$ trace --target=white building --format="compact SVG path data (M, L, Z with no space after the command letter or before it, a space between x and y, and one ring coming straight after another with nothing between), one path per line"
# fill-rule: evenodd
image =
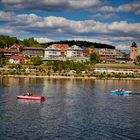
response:
M44 56L45 58L49 58L60 57L61 55L61 50L59 48L52 45L50 46L45 49L45 53Z
M27 63L27 59L23 56L11 56L9 59L9 63L12 64L26 64Z
M71 46L71 47L66 49L65 53L66 57L70 58L71 57L83 57L83 49L78 46L75 45Z
M102 60L109 60L113 59L117 57L122 57L122 55L119 51L115 49L101 48L96 48L95 51L96 52L99 54Z

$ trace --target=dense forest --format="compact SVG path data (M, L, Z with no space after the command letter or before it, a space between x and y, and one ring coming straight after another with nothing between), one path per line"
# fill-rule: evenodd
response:
M6 36L2 35L0 35L0 48L8 47L12 45L17 44L22 45L28 47L43 47L47 48L46 47L55 43L56 44L68 44L69 46L76 45L82 47L89 47L100 48L104 48L115 49L115 46L110 45L106 44L96 43L86 41L70 40L60 41L56 42L52 42L40 44L35 40L33 39L35 38L30 38L22 40L19 39L15 37Z

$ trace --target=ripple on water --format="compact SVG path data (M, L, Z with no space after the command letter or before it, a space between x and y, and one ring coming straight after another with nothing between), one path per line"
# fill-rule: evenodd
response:
M113 96L107 91L111 91L113 86L117 87L121 82L121 86L126 87L130 87L134 89L140 90L139 83L135 83L134 81L125 82L115 81L111 82L107 81L79 80L69 80L45 79L39 80L26 78L22 79L15 80L17 84L16 85L12 83L13 79L7 79L5 85L10 85L6 87L0 87L0 130L0 139L5 140L17 139L22 140L28 139L31 140L88 140L106 139L108 140L117 139L140 139L140 132L139 134L140 126L140 96ZM16 97L20 93L24 93L28 87L34 87L38 90L40 95L44 95L49 98L43 102L37 101L31 101L17 100Z

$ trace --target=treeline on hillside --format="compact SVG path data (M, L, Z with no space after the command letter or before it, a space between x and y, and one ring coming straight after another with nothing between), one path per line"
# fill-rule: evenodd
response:
M8 36L0 35L0 48L9 47L12 45L16 44L28 47L41 47L41 43L40 45L36 40L33 39L35 38L30 38L22 40L15 38L17 37L12 37Z
M64 40L56 42L52 42L41 44L43 45L47 45L45 46L51 45L55 43L56 44L68 44L70 46L75 45L83 47L91 47L100 48L104 48L115 49L115 46L110 45L106 44L96 43L85 41L71 40L62 41Z
M20 44L20 40L19 40L15 37L3 36L2 34L0 37L0 48L2 48L13 45L14 44Z

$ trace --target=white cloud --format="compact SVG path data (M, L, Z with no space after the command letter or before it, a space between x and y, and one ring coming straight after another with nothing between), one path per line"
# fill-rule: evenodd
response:
M113 13L103 14L100 13L90 16L92 18L97 18L108 19L113 18L114 19L118 17Z
M99 0L83 0L85 1L77 0L40 0L42 1L34 0L27 0L29 1L21 0L0 0L1 4L10 9L11 7L14 10L23 9L27 10L31 10L35 9L35 10L52 11L66 11L77 10L75 11L80 10L88 10L93 8L102 4L103 3Z
M35 22L37 22L43 19L41 18L43 17L40 17L34 14L22 14L20 15L15 15L16 19L17 22L24 23L31 24Z
M15 14L12 12L6 12L0 11L0 21L9 21L14 19Z
M121 50L130 50L130 48L131 44L123 43L119 43L121 44L116 44L116 49Z
M140 1L136 0L129 3L120 5L118 7L114 7L107 5L103 5L98 9L98 13L100 10L100 12L113 13L123 12L127 13L131 13L136 15L140 15Z
M127 41L125 40L133 41L134 39L134 37L128 37L130 36L126 37L112 37L112 40L117 41Z
M45 43L55 41L48 38L33 38L40 43Z
M114 12L116 10L111 6L105 6L107 5L103 6L99 9L103 12Z
M110 34L114 34L114 35L118 33L121 35L126 35L130 33L130 34L135 33L140 35L140 23L129 23L126 21L114 22L110 23L106 23L98 22L94 20L77 21L71 20L61 17L55 17L51 16L46 18L45 18L37 22L32 23L30 26L36 28L51 28L53 32L53 30L57 30L57 29L61 30L62 33L69 34L76 34L83 35L90 34L94 35L95 34L99 34L104 33L109 35Z
M129 23L126 21L114 22L110 23L106 23L98 22L94 20L88 20L80 21L70 20L63 17L54 17L56 16L42 17L38 16L35 14L22 14L17 15L12 13L11 15L7 12L0 12L0 20L6 22L4 26L9 26L13 28L20 29L25 31L34 32L39 33L37 32L43 33L45 32L49 34L52 34L55 36L56 35L52 33L57 33L58 36L59 32L61 35L62 33L65 35L87 35L104 34L114 36L116 35L117 36L120 35L120 37L127 36L134 35L132 34L140 35L140 23ZM9 16L4 16L4 15L8 15Z
M2 28L0 31L0 34L6 33L9 34L17 34L17 36L21 36L22 34L35 35L39 35L43 37L48 36L49 38L56 37L61 37L70 38L74 37L79 38L89 38L93 37L95 42L100 41L100 43L105 43L114 45L113 44L113 40L114 42L121 41L130 41L134 40L137 41L139 40L140 32L140 23L130 23L126 21L107 23L98 22L94 20L90 20L78 21L67 19L63 17L57 17L53 16L45 17L41 17L35 14L18 14L6 12L1 12L0 10L0 21L4 21L4 25L3 23Z
M81 2L81 0L69 0L68 3L72 6L70 7L78 8L82 9L80 8L89 8L97 6L101 4L101 1L97 0L85 0Z
M123 12L132 13L138 15L140 14L140 1L136 1L126 4L121 5L117 8L116 9L117 12Z
M5 34L3 35L7 34L10 34L14 32L14 30L7 28L2 28L4 29L0 29L0 34Z
M6 9L11 10L31 10L31 11L35 10L48 11L64 11L62 12L69 11L86 11L94 13L104 12L105 14L107 13L114 14L118 12L123 12L130 13L138 15L140 15L140 2L139 0L135 0L126 4L118 5L120 6L116 7L111 6L111 2L108 2L108 3L101 0L83 0L85 1L77 0L40 0L42 1L36 0L27 0L29 1L21 0L0 0L0 5Z
M108 28L109 26L109 30L114 31L119 31L123 33L132 33L130 32L140 33L140 23L129 23L126 21L122 21L118 22L114 22L110 24L109 24Z
M74 40L87 41L95 43L96 42L97 43L106 44L110 44L111 45L113 43L106 38L101 38L103 37L97 38L79 38L73 37L75 38L71 38L67 40Z
M131 45L134 40L135 43L134 39L133 41L128 41L122 42L118 42L115 44L116 48L116 49L121 50L130 50ZM136 43L138 48L140 48L140 41L137 41Z

